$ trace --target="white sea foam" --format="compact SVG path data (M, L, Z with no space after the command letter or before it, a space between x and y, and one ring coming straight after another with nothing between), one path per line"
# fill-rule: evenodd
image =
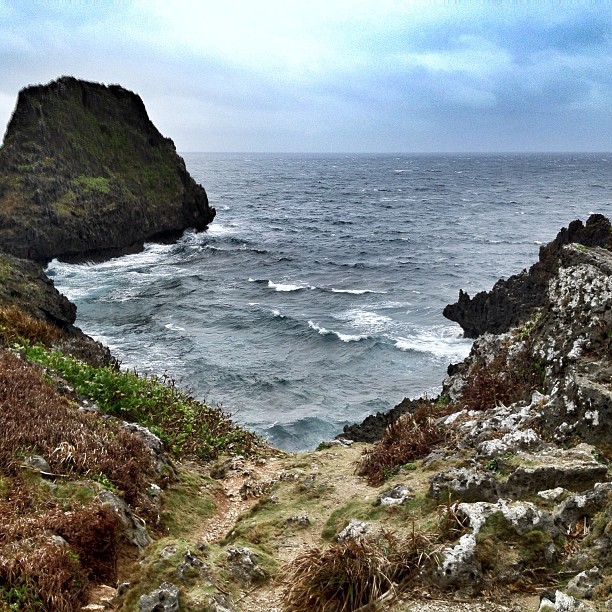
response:
M316 289L316 287L308 285L302 284L301 285L288 283L276 283L270 280L268 283L268 287L278 292L289 292L298 291L304 289Z
M179 326L172 323L169 323L165 325L165 328L170 329L168 330L182 332L186 331L185 328Z
M393 327L393 321L390 317L366 310L356 309L351 309L337 315L338 318L348 323L350 326L368 333L380 333Z
M421 331L411 337L400 337L396 339L395 346L398 349L404 351L414 351L420 353L428 353L440 359L450 359L454 361L462 360L468 356L472 345L472 341L464 338L460 337L458 328L449 326L435 326Z
M366 339L370 336L362 334L358 335L343 334L332 330L328 330L327 328L320 326L311 320L309 320L308 324L310 328L316 331L322 336L333 335L343 342L354 342Z
M376 294L384 294L388 292L384 291L380 291L367 289L340 289L332 288L331 291L333 293L343 293L348 294L359 295L371 293Z

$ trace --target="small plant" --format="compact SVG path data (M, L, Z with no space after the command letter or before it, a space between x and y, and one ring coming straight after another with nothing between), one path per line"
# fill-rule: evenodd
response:
M66 380L77 393L96 403L103 410L122 419L142 424L158 435L177 456L204 459L213 459L223 452L231 452L235 454L254 454L263 444L257 436L237 426L219 408L207 406L176 388L173 380L154 376L140 375L134 371L122 371L110 366L95 367L68 355L48 349L40 344L25 343L15 345L27 358L46 367Z
M374 539L352 539L336 544L325 550L313 547L297 557L290 567L289 586L284 594L285 612L351 612L380 601L393 591L394 585L413 576L430 557L431 541L427 536L414 533L406 539L401 539L391 533L384 532Z
M399 473L400 467L428 455L436 444L440 443L444 439L445 433L444 429L437 425L429 403L423 403L419 409L413 414L403 415L388 427L381 441L369 450L365 450L356 470L357 475L365 476L369 484L376 486L380 485L389 477Z

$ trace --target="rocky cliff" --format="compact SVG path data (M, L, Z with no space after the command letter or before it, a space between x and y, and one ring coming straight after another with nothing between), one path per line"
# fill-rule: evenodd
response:
M529 316L534 309L543 305L548 283L557 271L559 259L558 255L563 246L570 243L575 243L590 247L600 246L608 249L611 245L609 221L601 215L591 215L585 226L580 220L573 221L568 228L563 228L552 242L540 248L539 261L529 269L506 280L502 279L497 282L491 291L478 293L472 298L466 293L460 290L458 302L444 308L443 315L447 318L460 324L467 338L475 338L486 332L495 333L503 333Z
M582 244L561 238L544 248L546 274L538 304L501 334L483 333L476 339L469 358L451 368L439 398L405 401L393 414L380 416L385 428L381 441L371 444L343 439L323 442L316 451L291 455L275 451L232 424L220 411L205 406L159 380L73 359L46 309L34 308L21 317L0 293L0 537L0 609L63 610L174 610L322 612L393 610L397 612L593 612L612 609L612 251L601 246L586 246L584 234L598 228L596 244L609 245L612 233L609 221L600 216L569 225Z
M63 77L46 85L27 87L20 92L0 150L0 248L15 256L46 262L53 258L80 259L106 257L141 249L144 241L176 238L187 228L204 229L214 218L215 210L209 206L205 190L191 178L172 141L162 136L152 123L139 96L116 85L109 86Z

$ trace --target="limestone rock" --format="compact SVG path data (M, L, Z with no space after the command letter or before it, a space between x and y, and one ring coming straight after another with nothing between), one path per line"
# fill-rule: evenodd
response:
M526 271L505 280L498 281L490 292L481 292L472 298L466 293L460 291L458 302L445 308L443 312L445 317L460 324L464 331L466 337L475 338L486 332L498 334L507 331L529 317L535 308L543 306L548 282L557 270L558 262L557 256L564 244L577 243L590 247L599 246L607 248L611 245L610 222L600 214L590 216L585 226L581 221L573 221L568 227L561 230L554 241L540 248L539 261Z
M365 535L369 532L370 528L370 524L367 522L359 521L355 519L351 519L348 525L337 535L335 539L338 543L349 539L355 539L361 537Z
M145 548L149 544L151 543L151 539L147 531L144 521L132 513L127 503L122 499L107 489L103 489L97 496L100 502L109 506L117 513L121 520L124 527L126 536L129 542L141 549Z
M408 500L412 492L412 489L406 485L399 484L389 490L384 492L377 496L376 505L391 506L404 504L406 500Z
M177 612L180 610L179 601L179 588L165 581L159 588L147 594L141 596L139 602L139 608L140 612Z
M239 582L247 585L256 584L264 581L267 577L265 571L257 564L257 554L248 547L228 547L227 552L228 566L233 577Z

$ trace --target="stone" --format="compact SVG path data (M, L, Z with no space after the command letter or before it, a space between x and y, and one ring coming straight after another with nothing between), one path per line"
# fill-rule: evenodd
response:
M351 519L349 523L335 538L338 543L350 539L356 539L364 536L370 531L370 523L356 520L357 519Z
M44 473L51 473L52 470L49 464L43 456L37 455L33 455L31 456L26 456L24 459L24 464L34 469Z
M127 503L122 499L107 489L103 489L98 494L97 499L103 504L110 506L118 515L124 527L126 537L128 541L140 549L144 549L152 541L147 531L144 521L132 513Z
M139 600L139 608L140 612L177 612L180 610L179 601L179 588L169 582L163 582L159 588L147 594L141 596Z
M227 548L228 566L233 577L239 582L246 585L250 585L263 582L267 577L265 571L257 564L257 554L248 547L232 547Z
M572 578L568 583L566 587L568 594L581 599L591 599L593 595L593 589L603 582L603 575L598 567L594 567L589 570L581 572Z
M580 601L558 590L553 594L548 594L541 598L540 605L537 612L596 612L595 608L590 605Z
M404 504L409 499L413 489L406 485L399 484L389 490L384 492L377 496L376 505L391 506Z
M430 482L429 495L435 499L442 500L450 498L455 501L470 502L484 501L493 502L499 499L498 484L494 476L476 465L470 468L450 468L431 477Z

